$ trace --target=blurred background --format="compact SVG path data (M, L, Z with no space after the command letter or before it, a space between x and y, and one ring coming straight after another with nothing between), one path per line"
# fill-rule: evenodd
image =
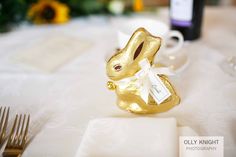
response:
M119 39L118 34L124 24L136 18L144 18L163 22L169 28L170 18L170 0L0 0L0 104L11 104L11 111L31 114L32 124L31 135L37 135L24 153L24 157L40 157L44 156L67 157L75 156L84 132L89 120L101 117L113 116L117 117L121 116L127 117L129 113L119 110L115 104L116 100L115 94L107 90L106 85L107 79L105 66L107 59L117 51ZM175 86L182 99L181 105L170 111L158 116L163 117L175 117L182 126L190 126L202 135L225 136L225 157L235 157L236 151L236 74L236 0L204 0L205 5L203 17L202 36L194 41L186 41L176 55L162 55L162 61L172 68L179 69L177 76L172 76L171 81ZM193 14L193 25L196 29L189 31L194 32L200 32L201 25L199 16ZM167 44L166 47L176 46L177 41L174 37L173 43ZM203 6L203 0L195 0L194 1ZM195 8L197 12L203 11Z
M128 14L134 12L149 10L155 10L163 6L169 6L169 0L1 0L0 5L0 32L6 32L11 30L11 28L22 22L31 22L36 24L53 23L64 23L75 17L93 14L108 14L106 15ZM217 6L236 6L236 0L205 0L206 5Z

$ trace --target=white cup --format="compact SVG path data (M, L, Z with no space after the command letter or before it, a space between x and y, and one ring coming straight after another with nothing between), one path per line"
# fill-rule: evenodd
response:
M164 54L170 55L175 53L183 46L184 42L183 35L178 31L174 31L169 29L168 25L160 21L156 20L140 18L136 18L123 23L121 24L123 25L118 25L118 43L119 48L124 48L134 31L139 28L142 27L144 28L152 34L152 35L161 37L162 39L162 43L161 50L160 48L161 53L166 53ZM177 44L171 47L167 47L167 42L172 38L177 38L178 40Z

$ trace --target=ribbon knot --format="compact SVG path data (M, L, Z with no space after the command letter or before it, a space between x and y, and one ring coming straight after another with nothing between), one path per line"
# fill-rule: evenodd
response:
M130 84L131 82L135 82L135 84L136 88L140 89L140 95L143 100L147 103L148 103L148 97L150 93L151 95L157 103L158 104L162 103L162 102L168 98L171 94L158 75L162 74L167 75L174 75L174 72L170 69L166 67L154 68L156 67L151 66L148 60L148 59L145 58L139 62L139 66L141 67L141 70L140 70L132 77L125 78L119 81L116 81L115 83L122 88L126 88L131 85Z

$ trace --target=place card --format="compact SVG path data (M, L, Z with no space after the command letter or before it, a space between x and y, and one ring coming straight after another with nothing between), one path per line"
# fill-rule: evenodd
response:
M63 34L51 34L36 42L27 48L19 50L16 54L17 55L12 56L11 60L15 63L27 65L44 72L51 72L55 71L59 68L89 49L90 48L92 43L89 41L84 40L77 37L72 36Z

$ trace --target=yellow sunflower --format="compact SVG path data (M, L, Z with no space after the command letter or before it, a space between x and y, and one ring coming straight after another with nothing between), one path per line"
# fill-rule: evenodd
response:
M60 23L64 23L68 21L69 19L69 10L68 6L58 1L54 0L39 0L39 1L31 6L28 12L28 16L30 20L37 24L52 23L56 23L54 24Z
M143 4L143 0L134 0L133 5L133 9L136 13L137 12L143 11L144 5Z

